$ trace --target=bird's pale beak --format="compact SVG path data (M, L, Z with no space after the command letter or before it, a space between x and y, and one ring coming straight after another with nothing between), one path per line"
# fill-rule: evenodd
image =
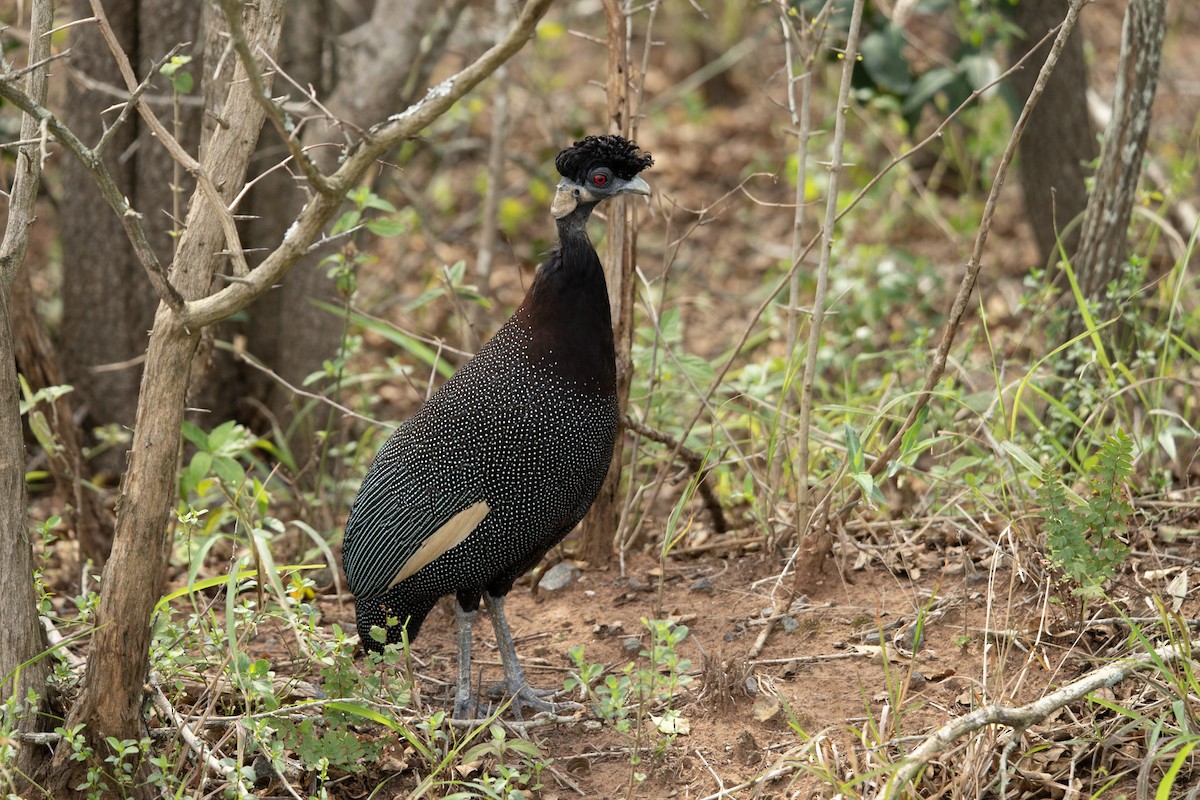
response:
M647 196L651 195L651 190L648 184L639 176L636 176L631 179L620 189L619 193L624 194L629 193Z

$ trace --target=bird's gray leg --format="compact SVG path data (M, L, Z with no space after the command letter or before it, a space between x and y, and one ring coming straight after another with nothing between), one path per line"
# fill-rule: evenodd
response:
M474 718L476 704L472 690L471 671L472 629L478 610L465 611L461 606L457 599L454 603L454 608L458 631L458 667L453 718L458 719Z
M535 713L546 711L555 712L561 710L564 706L574 708L574 704L554 704L541 698L554 694L554 690L537 690L527 685L515 651L515 647L504 610L505 597L497 597L487 593L485 597L487 611L492 623L505 675L503 688L506 694L512 697L512 706L515 717L521 721L521 707L531 708Z

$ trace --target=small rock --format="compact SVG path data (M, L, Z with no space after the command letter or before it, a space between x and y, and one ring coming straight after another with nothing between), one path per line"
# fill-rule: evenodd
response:
M708 576L703 576L692 582L690 586L690 590L696 592L711 592L713 585L712 581Z
M745 690L748 695L753 697L758 694L759 689L757 680L752 676L746 676L744 683Z
M733 753L737 761L747 766L752 766L760 762L763 757L762 750L749 730L743 730L734 742Z
M786 633L792 633L800 628L800 623L793 617L789 615L786 615L780 618L780 622L782 627Z
M545 591L549 592L558 591L568 587L577 581L579 576L579 571L573 564L564 561L557 564L546 571L541 578L538 584L539 591Z
M622 641L622 648L627 651L634 651L639 650L643 647L639 637L629 636Z
M752 713L755 719L764 723L779 718L782 711L782 706L778 697L772 694L763 694L755 700Z

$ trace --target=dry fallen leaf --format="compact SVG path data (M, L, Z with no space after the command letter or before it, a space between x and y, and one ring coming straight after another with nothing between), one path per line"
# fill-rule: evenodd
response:
M764 693L759 695L754 704L753 711L753 715L756 720L760 722L766 722L778 716L782 708L779 698L771 693Z
M651 714L650 717L656 728L662 733L668 735L686 735L690 734L690 721L685 717L674 715L670 715L658 716Z

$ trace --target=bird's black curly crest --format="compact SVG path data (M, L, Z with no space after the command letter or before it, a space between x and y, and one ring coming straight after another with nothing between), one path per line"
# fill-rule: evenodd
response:
M557 169L562 176L582 184L592 169L598 166L606 166L620 179L629 180L654 163L650 153L641 153L636 144L620 136L607 134L588 136L560 152L555 163Z

